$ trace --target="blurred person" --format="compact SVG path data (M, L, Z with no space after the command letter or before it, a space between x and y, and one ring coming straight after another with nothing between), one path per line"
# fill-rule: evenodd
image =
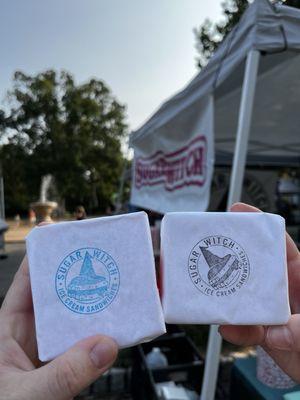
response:
M21 218L19 214L17 214L14 216L15 226L17 228L20 226Z
M87 218L86 212L84 207L81 205L79 206L77 206L75 210L75 216L76 220L82 220Z
M32 226L33 225L36 223L36 214L35 212L31 207L28 212L28 216L29 222Z

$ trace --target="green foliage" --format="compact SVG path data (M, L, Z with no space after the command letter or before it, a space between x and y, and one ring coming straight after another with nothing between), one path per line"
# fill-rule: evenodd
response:
M194 32L196 40L196 49L198 53L197 61L197 65L201 68L206 65L209 59L218 46L232 29L239 21L242 15L248 6L249 2L248 0L225 0L222 4L224 18L221 22L214 23L208 19L198 28L194 28ZM298 8L300 8L300 0L287 0L285 1L276 1L278 3ZM274 4L274 1L270 2Z
M29 202L38 199L40 182L43 175L50 174L54 176L57 190L67 207L71 209L78 204L84 204L91 212L104 210L110 203L113 196L118 187L119 179L124 161L121 150L121 142L126 133L125 114L125 107L119 104L103 81L92 79L87 83L80 85L75 85L72 75L66 72L57 73L51 70L30 77L22 72L15 72L13 90L9 93L10 111L6 114L0 110L0 126L3 144L0 150L6 191L6 206L9 212L17 212L27 209Z

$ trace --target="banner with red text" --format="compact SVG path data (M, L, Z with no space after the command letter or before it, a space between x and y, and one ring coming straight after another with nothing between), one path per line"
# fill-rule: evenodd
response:
M177 211L204 211L208 208L210 187L213 169L214 152L213 147L213 98L209 96L194 106L192 110L184 111L154 132L134 142L134 155L131 194L131 204L162 213Z

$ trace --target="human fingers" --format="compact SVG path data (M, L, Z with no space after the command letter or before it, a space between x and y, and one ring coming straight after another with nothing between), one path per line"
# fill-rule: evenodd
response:
M265 342L266 346L270 349L279 350L283 350L299 352L300 350L300 314L293 314L286 325L270 326L266 328Z
M234 344L246 346L249 345L261 345L284 371L296 381L300 381L299 367L300 361L300 314L293 314L286 325L274 326L226 326L221 326L219 330L224 339Z
M219 331L223 338L229 342L236 345L245 346L258 345L264 343L265 335L265 328L262 326L257 325L257 326L254 325L248 326L224 325L219 327Z
M256 207L249 205L245 203L240 202L236 202L238 203L234 203L230 208L230 211L233 212L262 212L261 210Z
M291 308L293 313L300 313L300 298L299 294L300 280L300 254L297 246L289 235L290 234L286 233L286 245L287 261L288 273L289 289L289 293ZM230 211L237 212L262 212L258 208L242 203L235 203L230 209Z
M300 254L298 249L296 245L288 234L286 236L287 255L288 271L289 293L291 308L292 313L300 313L300 295L299 291L300 285Z
M34 371L28 373L28 384L35 396L29 397L33 400L66 400L74 397L94 381L108 369L116 359L118 351L118 347L114 340L105 336L99 335L85 339L79 342L65 353L46 365Z

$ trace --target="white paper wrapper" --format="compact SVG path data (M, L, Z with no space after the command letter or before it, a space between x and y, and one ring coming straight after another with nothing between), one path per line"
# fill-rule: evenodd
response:
M155 271L149 224L145 212L73 222L65 222L39 227L32 230L26 240L34 307L39 357L43 361L49 360L64 352L80 339L97 334L103 334L113 337L120 347L127 347L157 337L166 331L156 283Z
M162 242L162 301L166 323L217 324L285 324L290 316L288 293L284 219L277 215L265 213L220 213L171 213L166 215L162 222L161 238Z

